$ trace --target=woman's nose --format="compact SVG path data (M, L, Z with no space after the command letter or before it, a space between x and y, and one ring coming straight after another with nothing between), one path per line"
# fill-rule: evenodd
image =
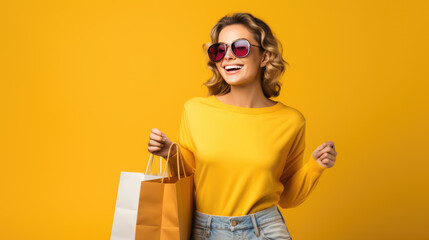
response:
M224 58L227 59L235 58L235 56L232 52L231 47L228 47Z

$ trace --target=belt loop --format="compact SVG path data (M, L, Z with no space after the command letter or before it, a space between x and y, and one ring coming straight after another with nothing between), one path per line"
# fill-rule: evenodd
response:
M256 221L255 216L254 214L251 214L251 216L255 232L256 236L259 237L259 233L258 228Z
M206 236L204 237L210 237L211 225L212 216L210 215L208 219L207 224L204 235Z

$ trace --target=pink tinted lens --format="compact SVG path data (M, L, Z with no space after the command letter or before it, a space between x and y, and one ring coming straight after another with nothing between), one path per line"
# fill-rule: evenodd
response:
M236 40L232 45L232 50L237 57L244 57L248 55L249 51L249 43L245 40Z
M213 44L208 50L209 56L211 60L216 62L220 60L224 57L225 53L225 48L224 44L222 44L216 43L218 44Z

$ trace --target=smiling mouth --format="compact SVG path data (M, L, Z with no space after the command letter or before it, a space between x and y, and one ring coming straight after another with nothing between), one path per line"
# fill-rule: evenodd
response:
M224 69L225 69L227 73L235 73L239 71L243 68L243 65L231 65L229 66L225 66Z

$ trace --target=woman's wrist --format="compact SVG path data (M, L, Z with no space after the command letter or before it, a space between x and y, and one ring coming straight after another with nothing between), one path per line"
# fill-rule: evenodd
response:
M167 160L167 157L170 157L170 159L173 155L174 157L177 152L177 148L176 150L177 147L173 146L170 152L170 155L168 156L168 151L165 157L164 155L165 160L166 158Z

